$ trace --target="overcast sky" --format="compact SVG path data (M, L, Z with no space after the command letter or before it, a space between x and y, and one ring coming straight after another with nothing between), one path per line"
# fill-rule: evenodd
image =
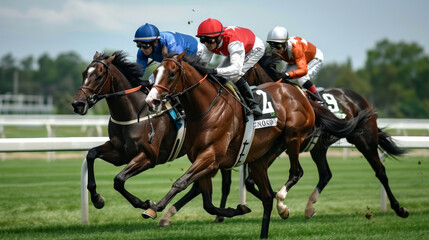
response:
M323 51L327 63L333 62L344 63L350 57L354 68L362 67L366 58L366 51L374 47L377 41L386 38L393 42L404 41L409 43L415 42L424 48L427 55L429 47L429 0L357 0L353 1L343 0L308 0L304 1L272 0L196 1L190 0L162 1L130 0L119 1L110 0L0 0L0 57L10 52L18 60L31 55L37 58L46 53L55 58L59 53L75 51L84 59L90 61L95 51L114 50L124 50L129 56L130 60L135 60L137 48L132 40L137 28L147 22L156 25L162 31L175 31L195 36L199 24L208 17L217 18L226 26L240 26L252 29L258 37L265 41L268 31L277 25L285 26L292 35L303 37L314 44Z

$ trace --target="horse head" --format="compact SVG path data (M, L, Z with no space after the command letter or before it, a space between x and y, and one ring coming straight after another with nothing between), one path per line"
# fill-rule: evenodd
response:
M155 78L155 82L153 86L146 99L146 101L150 107L154 110L159 111L162 106L161 102L166 96L174 94L182 91L184 87L184 83L185 69L182 61L186 53L186 51L180 54L170 57L167 56L153 73ZM184 79L181 82L180 79Z
M81 86L73 99L72 104L75 113L82 115L86 114L89 108L90 108L99 100L98 97L100 94L104 94L109 92L111 87L112 75L111 77L109 66L115 58L115 55L111 56L106 59L101 59L100 60L101 56L97 51L94 55L93 60L82 73L83 82Z

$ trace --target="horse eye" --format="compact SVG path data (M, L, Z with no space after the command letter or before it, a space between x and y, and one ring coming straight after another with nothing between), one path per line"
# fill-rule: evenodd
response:
M102 74L98 75L97 75L96 79L97 81L102 80L103 76Z
M169 74L169 78L174 78L176 74L176 72L172 72Z

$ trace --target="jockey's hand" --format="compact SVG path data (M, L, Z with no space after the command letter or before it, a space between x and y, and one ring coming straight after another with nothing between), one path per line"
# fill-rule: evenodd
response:
M287 71L286 73L283 73L281 74L281 78L286 80L287 79L291 79L290 75Z
M217 74L217 70L216 69L212 69L199 66L197 66L194 68L202 74Z

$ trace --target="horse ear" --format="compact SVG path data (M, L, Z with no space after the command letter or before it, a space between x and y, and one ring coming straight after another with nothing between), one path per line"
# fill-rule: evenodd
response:
M97 50L93 57L93 60L96 60L98 57L99 56L99 52Z
M110 63L115 59L116 55L113 55L106 60L108 64L109 63Z
M185 51L178 55L177 59L179 60L177 61L181 61L186 54L187 50L185 50Z

